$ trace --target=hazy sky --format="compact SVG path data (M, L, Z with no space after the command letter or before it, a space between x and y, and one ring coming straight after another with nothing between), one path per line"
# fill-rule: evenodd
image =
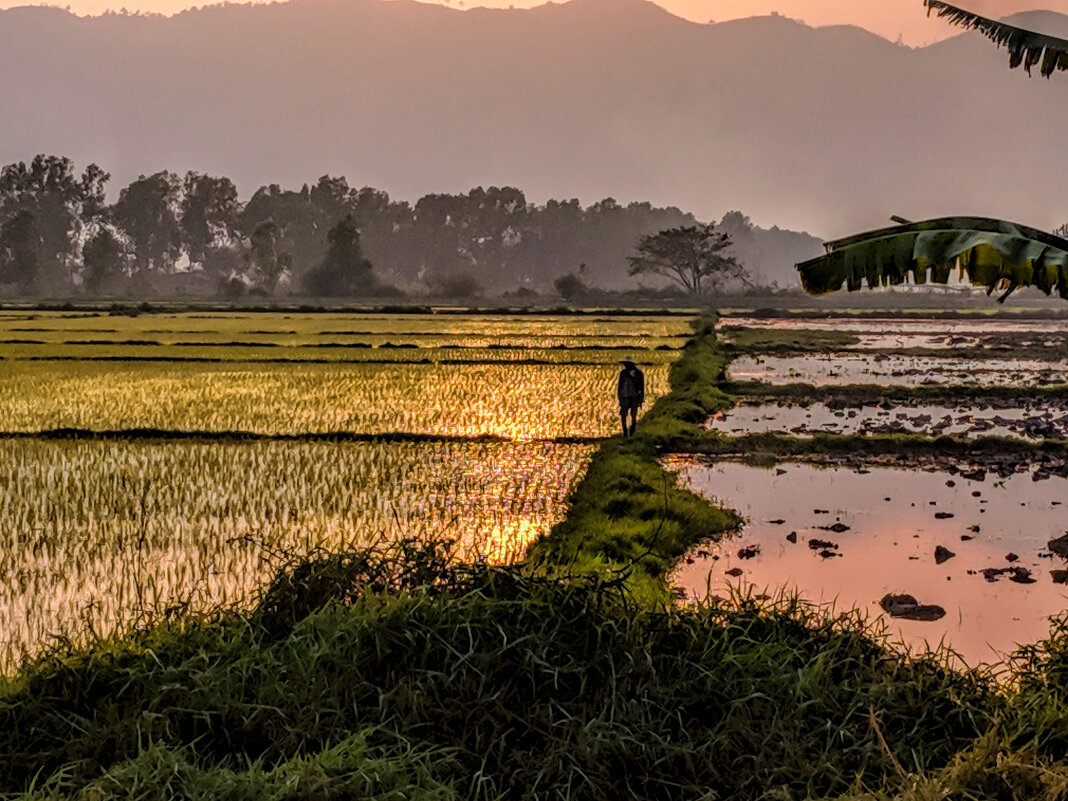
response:
M899 38L911 45L928 44L959 32L943 22L926 18L921 0L655 0L661 5L676 14L698 22L719 21L778 12L816 26L835 24L856 24L894 41ZM79 15L95 15L109 9L126 8L130 11L141 11L171 14L200 3L183 0L70 0L69 8ZM983 14L998 17L1024 10L1047 9L1068 14L1068 0L960 0L959 4ZM463 8L481 6L523 8L539 5L545 0L423 0ZM18 0L0 0L0 8L29 4ZM65 0L52 0L51 5L63 5Z

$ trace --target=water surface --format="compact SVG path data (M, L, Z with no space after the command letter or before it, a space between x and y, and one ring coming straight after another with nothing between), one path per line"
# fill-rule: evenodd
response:
M1034 642L1048 633L1048 617L1063 610L1068 602L1068 587L1054 583L1050 570L1068 568L1063 558L1046 556L1046 542L1067 532L1068 480L1056 477L1036 482L1031 472L979 481L944 472L875 468L861 470L790 463L767 469L731 462L709 463L696 458L678 457L670 462L697 493L740 511L749 520L735 537L697 547L675 572L674 583L691 597L729 593L731 588L773 593L782 588L795 588L812 601L835 604L842 611L856 606L887 622L893 635L915 649L937 644L943 638L970 663L1001 661L1018 643ZM932 623L888 618L877 603L887 593L910 593L922 603L941 605L947 615ZM1014 583L1006 574L990 582L979 571L1017 566L1029 569L1036 583ZM836 544L824 557L807 543L813 537ZM939 566L933 553L940 544L957 555ZM751 559L739 558L740 548L757 545L759 553ZM1020 558L1012 563L1005 558L1013 552ZM736 568L742 571L736 578L726 572ZM796 531L796 544L786 538ZM849 530L827 530L837 525Z

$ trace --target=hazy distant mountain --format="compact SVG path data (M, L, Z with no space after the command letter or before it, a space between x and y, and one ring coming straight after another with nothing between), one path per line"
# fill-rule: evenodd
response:
M114 174L113 186L158 169L196 169L232 176L246 195L265 182L298 185L329 172L412 199L428 192L460 192L477 185L517 185L533 200L575 196L588 203L606 196L678 206L709 220L739 208L761 225L806 229L829 237L884 223L888 215L990 214L1049 228L1068 219L1064 174L1068 154L1068 74L1046 80L1007 70L1007 55L973 33L916 51L849 26L814 29L781 17L764 17L713 25L690 24L643 0L580 0L523 11L459 11L401 0L298 0L276 5L207 7L171 18L124 16L79 18L56 8L21 8L0 13L0 163L48 152L99 163ZM1066 16L1024 14L1026 25L1054 32L1068 28Z

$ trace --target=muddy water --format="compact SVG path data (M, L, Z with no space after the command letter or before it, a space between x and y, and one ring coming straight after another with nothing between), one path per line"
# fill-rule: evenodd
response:
M731 436L769 432L807 436L815 434L902 433L934 435L987 436L1015 436L1027 439L1068 438L1068 403L993 408L987 405L964 404L953 407L931 405L897 406L887 409L876 406L833 410L821 402L805 406L772 404L742 405L713 417L707 425L711 429Z
M775 385L803 383L819 386L861 384L916 386L923 384L959 384L1036 386L1068 382L1068 361L1044 361L1033 359L970 359L854 354L841 353L788 357L769 356L765 357L742 356L729 364L728 375L731 381L757 381Z
M1004 479L969 480L949 473L877 468L863 471L788 463L769 470L726 461L714 464L687 457L675 457L670 464L696 492L739 510L749 520L737 536L695 549L674 574L674 583L691 597L728 593L731 587L771 593L781 588L795 588L812 601L835 604L841 611L855 606L888 623L892 635L914 649L933 646L943 639L970 664L1002 661L1017 643L1035 642L1048 632L1047 618L1068 606L1068 587L1053 583L1050 570L1068 568L1063 558L1046 556L1046 542L1065 533L1068 520L1068 480L1059 477L1037 482L1027 472ZM877 603L887 593L911 593L920 603L941 605L947 613L938 621L891 620ZM1036 583L1015 583L1006 575L988 582L979 570L1020 565L1030 571ZM808 546L813 537L837 544L826 557ZM938 566L933 553L940 544L957 555ZM756 545L760 553L747 560L736 555L742 547ZM849 526L837 532L819 527ZM1006 560L1010 552L1020 556L1016 562ZM736 578L725 571L741 569ZM796 531L796 544L786 537Z

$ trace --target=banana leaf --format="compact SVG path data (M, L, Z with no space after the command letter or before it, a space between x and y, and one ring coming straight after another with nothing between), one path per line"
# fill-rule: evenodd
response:
M1055 70L1068 70L1068 40L1039 33L987 18L938 0L923 0L929 15L932 10L936 11L938 17L947 19L950 23L964 28L978 31L1001 47L1006 47L1010 57L1010 69L1014 69L1022 64L1029 75L1033 66L1039 63L1042 76L1049 78Z
M804 288L810 294L822 294L839 290L844 286L852 292L866 285L870 288L925 282L947 283L956 267L973 285L985 287L989 295L996 289L1004 290L1000 303L1019 287L1035 287L1048 295L1054 292L1068 300L1068 239L1018 224L996 219L960 217L935 219L880 229L825 243L826 255L796 265Z

